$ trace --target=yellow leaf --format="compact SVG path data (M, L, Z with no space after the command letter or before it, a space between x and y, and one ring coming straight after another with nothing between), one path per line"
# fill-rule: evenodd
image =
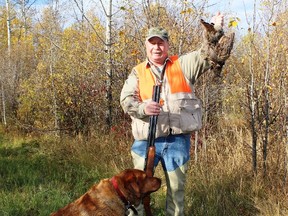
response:
M236 20L230 20L228 24L228 27L237 27L238 23Z
M271 91L272 93L273 88L269 85L267 85L267 87L270 93Z
M192 8L188 8L187 11L188 13L192 13L193 11L193 9Z
M180 14L184 14L189 13L189 14L193 12L193 9L191 8L186 9L188 10L182 10L180 13Z
M119 36L124 36L125 35L124 31L120 31L119 34Z
M132 50L131 53L132 56L134 56L138 54L139 53L138 50Z

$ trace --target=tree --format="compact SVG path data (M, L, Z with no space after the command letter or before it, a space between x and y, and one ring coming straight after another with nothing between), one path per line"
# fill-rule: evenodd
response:
M112 92L112 82L113 78L112 53L112 37L111 33L112 29L112 0L108 0L107 10L105 10L106 18L106 40L105 44L106 60L107 60L106 65L106 72L107 76L106 83L106 98L107 102L106 119L106 124L108 128L108 130L111 128L112 124L112 99L113 101Z
M11 66L11 24L10 7L10 1L8 0L6 0L6 7L7 31L7 44L8 62L8 71L10 70ZM6 126L7 122L6 117L6 98L4 84L3 76L2 75L1 84L1 90L2 108L2 121L5 126Z
M258 24L256 21L256 4L254 7L253 27L248 29L247 35L243 37L241 43L237 52L239 56L239 67L238 71L242 73L241 77L244 83L250 83L246 88L247 103L243 102L247 107L247 111L246 116L249 116L249 122L251 134L252 164L253 171L256 175L261 167L263 176L266 176L269 158L268 149L270 150L270 155L276 148L278 152L284 151L284 146L276 145L272 144L284 141L280 139L281 126L279 129L279 117L283 115L282 110L284 105L283 96L283 77L285 76L282 71L285 71L285 57L283 58L283 51L280 44L285 44L285 40L281 32L283 28L280 27L281 21L280 17L283 12L282 9L284 8L281 2L267 1L262 1L263 16ZM258 154L262 152L262 167L258 166ZM283 156L278 154L278 160L281 161ZM258 28L262 25L262 28Z

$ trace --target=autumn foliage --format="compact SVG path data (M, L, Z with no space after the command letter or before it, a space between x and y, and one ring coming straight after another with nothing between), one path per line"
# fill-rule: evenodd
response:
M144 39L147 28L157 25L165 27L170 33L170 54L181 54L200 48L203 30L200 23L201 18L208 21L213 16L209 12L209 0L198 3L187 1L164 1L160 4L143 1L125 1L113 4L112 22L107 25L104 8L94 5L83 11L79 6L82 1L55 1L41 7L37 7L37 1L7 1L11 7L0 6L0 100L1 125L7 130L16 130L20 133L31 136L47 134L57 137L82 137L88 139L100 134L111 134L114 139L131 140L130 125L130 117L124 114L119 104L120 92L124 82L133 67L145 59ZM203 102L204 108L203 119L204 127L192 140L194 149L192 155L200 151L211 152L213 161L224 163L225 160L217 158L216 154L224 154L226 159L232 163L236 163L229 153L236 153L246 160L245 172L268 179L275 179L284 187L270 186L287 197L288 143L288 46L287 1L262 0L250 18L245 21L233 15L226 15L225 32L235 32L235 41L232 53L220 74L206 73L196 82L196 92ZM237 24L247 22L247 28L239 29ZM64 17L70 11L75 11L74 16ZM107 44L107 36L111 37L110 44Z

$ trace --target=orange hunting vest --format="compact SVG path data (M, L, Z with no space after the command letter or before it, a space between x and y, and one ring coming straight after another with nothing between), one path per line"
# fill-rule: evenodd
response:
M166 76L170 87L171 94L180 93L192 93L192 91L184 76L183 72L182 72L178 58L178 56L171 56L173 57L169 57L171 61L168 60L167 63L164 76ZM139 91L142 101L153 98L152 97L153 89L153 85L155 85L156 84L155 77L151 71L147 64L147 62L143 62L135 67L136 70L138 75L139 83Z

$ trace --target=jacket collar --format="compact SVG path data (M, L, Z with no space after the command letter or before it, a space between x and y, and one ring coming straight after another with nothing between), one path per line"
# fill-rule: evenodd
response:
M146 61L146 68L148 68L152 66L153 64L147 57L145 63ZM173 62L172 61L170 57L167 57L166 60L165 60L163 65L164 65L168 62L167 61Z

